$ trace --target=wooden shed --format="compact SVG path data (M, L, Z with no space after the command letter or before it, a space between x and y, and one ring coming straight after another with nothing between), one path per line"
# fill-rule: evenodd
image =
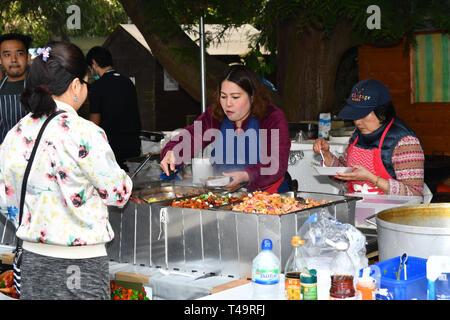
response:
M102 45L109 49L113 57L115 67L117 71L133 79L137 90L143 130L156 131L168 131L184 127L192 122L201 112L201 104L193 99L164 69L153 56L150 48L135 24L121 24L114 30ZM232 30L224 40L207 48L208 54L214 55L227 63L240 61L240 55L248 51L248 36L258 31L248 24L239 29ZM215 32L217 25L205 25L205 32ZM199 36L193 34L188 34L193 39Z
M449 35L436 31L428 31L415 33L417 47L411 46L410 50L405 50L405 41L394 47L381 48L368 46L358 48L359 68L359 79L373 78L385 83L391 92L394 105L397 113L407 124L413 128L423 143L425 154L441 154L450 156L450 77L449 68L450 62Z

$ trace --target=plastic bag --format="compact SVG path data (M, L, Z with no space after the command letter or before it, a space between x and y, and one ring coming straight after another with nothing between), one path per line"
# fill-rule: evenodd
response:
M349 243L348 253L357 271L368 266L368 260L366 256L365 237L358 229L351 225L342 223L335 219L325 210L321 210L320 212L314 213L309 218L299 229L298 234L305 242L303 248L306 256L311 258L316 257L327 257L332 258L336 252L335 248L327 243L326 238L334 242L345 241Z

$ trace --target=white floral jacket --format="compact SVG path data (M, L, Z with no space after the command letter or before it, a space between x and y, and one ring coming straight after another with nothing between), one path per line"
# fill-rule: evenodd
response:
M56 100L58 109L68 111L58 115L50 121L43 134L29 175L22 222L17 232L17 236L25 241L67 246L99 244L108 242L113 239L114 233L109 223L107 206L123 207L131 196L132 183L125 171L121 169L117 163L104 131L93 123L80 117L72 107ZM10 130L0 148L0 211L18 228L19 205L23 175L37 135L47 116L34 120L29 113L14 127Z

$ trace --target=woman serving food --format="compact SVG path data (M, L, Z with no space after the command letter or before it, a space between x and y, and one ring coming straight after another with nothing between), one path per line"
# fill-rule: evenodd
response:
M420 141L412 129L396 116L389 89L382 83L373 79L368 79L359 82L354 86L345 106L338 115L340 119L353 120L356 128L349 141L349 145L344 154L338 158L331 153L328 142L322 138L316 140L313 147L314 153L323 153L326 166L337 167L354 167L353 171L349 173L338 172L334 178L347 182L349 193L381 194L405 196L422 196L424 189L424 153Z
M161 153L161 167L166 175L170 175L169 168L174 172L176 167L185 163L201 150L211 143L215 144L211 153L211 162L217 174L231 177L231 181L226 187L231 188L242 183L248 183L247 187L249 191L261 190L273 193L289 191L290 176L287 171L290 147L290 141L287 121L282 110L271 104L269 93L251 70L241 65L233 65L227 69L219 84L216 94L215 103L199 116L193 125L187 127L179 134L166 144Z

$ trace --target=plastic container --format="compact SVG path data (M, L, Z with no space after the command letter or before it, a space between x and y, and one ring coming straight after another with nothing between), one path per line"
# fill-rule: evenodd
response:
M427 261L426 266L427 286L427 296L428 300L450 300L450 256L430 256Z
M400 280L397 280L397 275L400 262L400 256L379 262L370 266L371 272L371 276L376 273L380 273L380 290L387 289L387 295L376 295L376 300L427 300L426 259L410 256L408 258L406 266L407 274L406 281L404 272L405 268L402 269L400 276Z
M318 135L319 139L321 137L328 140L329 138L329 133L331 129L331 114L329 113L320 113L319 117L318 128Z
M362 276L357 279L356 290L356 296L357 300L375 300L376 284L376 280L372 277L370 275L370 268L365 268L363 269Z
M301 296L302 300L317 300L318 298L317 283L317 271L314 269L310 269L310 270L302 272L300 277L301 291Z
M252 300L279 300L280 263L280 259L272 252L272 241L269 239L263 239L260 253L254 258L252 266L252 285L253 289Z
M301 274L305 269L308 270L306 261L301 250L301 246L306 242L298 236L293 236L291 242L292 248L293 246L292 252L286 263L284 271L285 279L285 294L287 300L302 300L301 291Z

